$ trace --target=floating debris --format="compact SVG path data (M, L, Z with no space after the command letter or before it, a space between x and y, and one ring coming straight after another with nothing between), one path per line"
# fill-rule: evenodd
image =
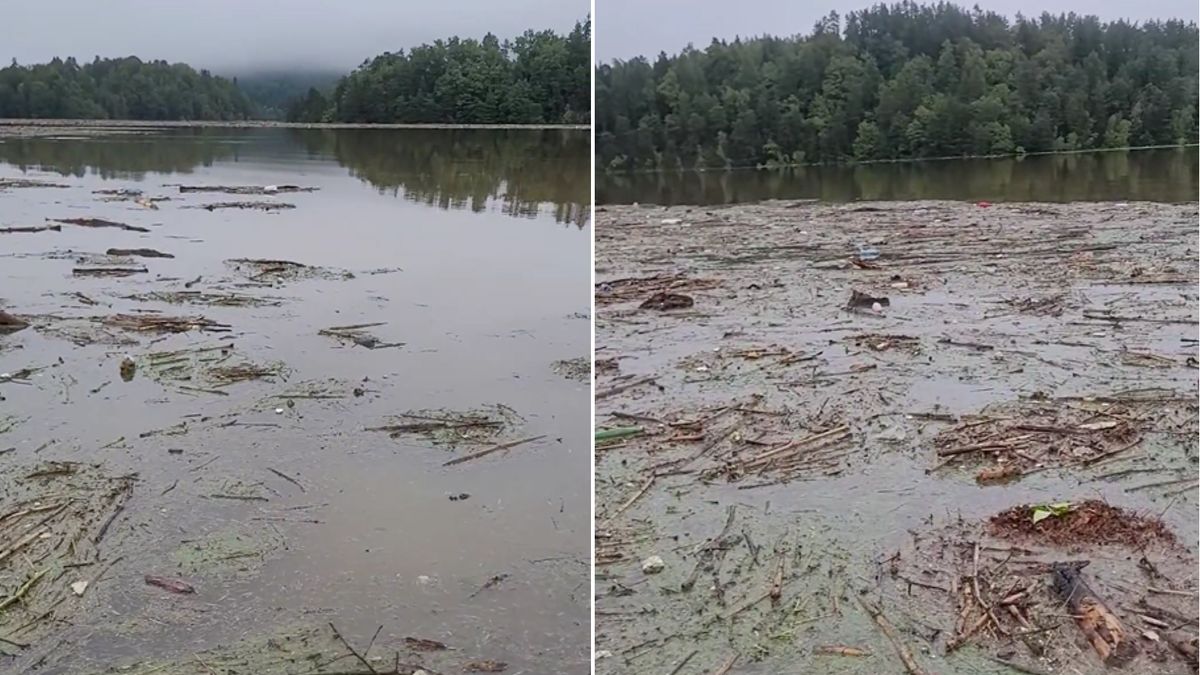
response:
M662 311L691 308L694 304L694 299L690 296L674 293L669 293L661 292L653 295L639 305L639 309L652 309Z
M241 202L221 202L202 205L193 208L201 208L210 211L222 209L244 209L249 210L272 211L291 209L296 208L294 204L287 203L265 202L252 202L245 201Z
M325 328L319 331L320 335L332 337L345 342L349 342L370 349L377 349L397 347L402 347L406 343L398 342L384 342L369 333L364 329L386 325L386 322L362 324Z
M29 179L0 178L0 190L4 189L23 188L66 188L70 187L69 185L44 181Z
M71 273L75 276L127 277L137 274L147 273L148 269L144 267L116 266L103 266L99 267L74 267Z
M118 314L100 318L101 322L105 325L130 331L139 332L166 333L180 333L196 330L211 332L227 332L232 326L200 316L167 316L156 314Z
M44 226L24 226L0 227L0 233L6 234L21 233L34 233L48 231L62 232L62 225L46 225Z
M295 185L244 186L199 186L179 185L178 189L180 193L211 192L231 194L253 194L257 195L266 194L308 192L313 192L319 189L315 187L303 187Z
M460 445L485 444L494 441L510 429L524 421L515 411L505 405L500 404L462 412L443 410L417 410L397 415L398 421L392 424L368 428L367 431L386 431L392 439L413 436L420 437L434 444L453 448Z
M70 219L49 219L55 222L85 227L96 228L112 228L130 231L146 233L151 231L147 228L127 224L119 222L95 218L72 218Z
M693 291L715 288L720 282L715 279L689 278L684 275L669 275L665 274L645 277L634 277L611 280L597 283L595 297L598 304L608 304L632 300L658 294L677 294L683 291Z
M174 304L190 304L212 306L247 307L272 306L283 305L283 298L276 298L235 293L222 293L190 291L156 291L120 296L124 299L142 302L162 302Z
M314 266L286 260L260 259L239 258L224 261L236 271L252 281L282 282L309 279L325 279L340 280L353 279L354 275L350 272Z
M591 360L586 357L580 357L573 359L555 361L552 366L554 372L568 379L583 382L588 382L591 378Z
M174 258L175 255L148 248L121 249L119 248L110 248L106 251L106 255L113 256L126 256L139 257L162 258Z
M4 310L0 310L0 334L7 333L12 333L27 328L30 324L26 320L8 313Z

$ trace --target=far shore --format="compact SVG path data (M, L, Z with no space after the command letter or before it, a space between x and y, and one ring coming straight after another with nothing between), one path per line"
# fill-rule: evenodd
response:
M380 124L358 123L300 123L265 120L197 121L187 120L120 120L98 119L0 119L0 138L44 135L62 129L115 130L128 130L174 128L286 128L309 129L471 129L488 130L551 129L574 130L589 130L591 125L553 124Z

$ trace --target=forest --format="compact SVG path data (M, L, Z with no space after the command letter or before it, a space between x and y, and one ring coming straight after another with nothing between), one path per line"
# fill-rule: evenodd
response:
M171 64L164 61L143 61L135 57L104 59L98 57L90 63L79 65L74 58L55 59L45 64L26 66L15 63L0 70L0 118L126 119L147 120L240 120L252 116L254 106L234 82L184 64Z
M452 38L393 53L385 53L369 60L341 80L329 95L314 88L288 108L288 121L305 122L509 124L566 123L584 124L589 122L591 83L591 19L577 23L568 35L560 35L551 30L529 31L514 39L502 42L491 33L481 40Z
M973 156L1195 143L1197 139L1197 25L1176 20L1136 24L1073 14L1009 20L999 14L942 3L931 5L903 2L822 18L807 35L714 41L702 51L690 46L677 55L616 61L596 68L596 166L608 171L779 166L913 158Z

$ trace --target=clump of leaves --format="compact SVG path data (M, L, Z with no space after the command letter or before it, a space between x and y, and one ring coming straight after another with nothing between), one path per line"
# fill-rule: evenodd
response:
M1034 506L1032 510L1032 523L1036 524L1045 519L1051 517L1060 517L1065 515L1070 512L1072 505L1068 502L1061 502L1063 503L1047 504Z

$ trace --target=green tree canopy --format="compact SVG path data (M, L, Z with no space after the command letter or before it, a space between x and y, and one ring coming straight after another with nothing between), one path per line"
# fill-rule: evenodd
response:
M386 53L369 60L339 82L323 108L312 91L288 109L288 120L306 122L499 124L562 123L588 123L590 115L591 19L576 24L570 33L562 36L552 31L528 31L513 40L502 42L491 33L481 40L452 38L393 53Z
M1139 24L1068 14L1009 20L999 14L947 4L923 5L908 1L823 18L808 35L725 41L715 39L703 51L690 46L677 55L612 62L596 68L597 165L613 170L771 166L788 163L998 154L1137 145L1165 145L1197 142L1197 24L1174 20Z
M104 59L97 57L92 62L81 66L72 57L65 60L56 58L47 64L23 66L15 62L0 71L0 118L130 119L143 120L236 120L250 117L252 106L233 81L214 76L205 70L197 71L185 64L171 64L164 61L144 62L135 57Z

